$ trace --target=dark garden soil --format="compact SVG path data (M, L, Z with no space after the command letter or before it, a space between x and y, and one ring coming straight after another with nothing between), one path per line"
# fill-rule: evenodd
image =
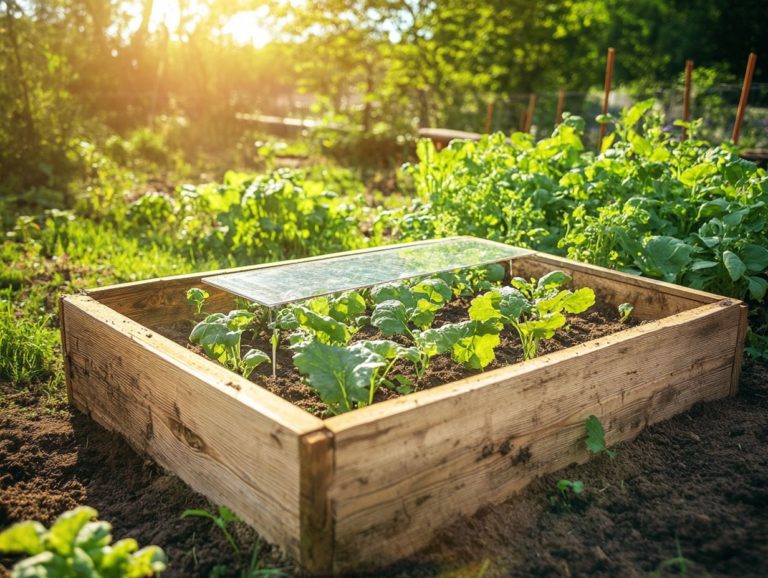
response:
M490 507L445 529L425 550L396 565L367 576L464 578L514 576L566 576L646 577L659 570L662 575L768 577L768 365L748 364L744 370L739 397L695 406L691 411L646 430L633 442L620 445L615 458L599 457L589 463L540 478L517 496L500 505ZM153 543L164 547L171 561L166 578L208 576L216 564L226 564L234 577L235 560L221 536L203 520L178 519L183 509L213 506L174 477L135 453L117 436L109 433L83 415L42 396L0 387L0 529L21 519L36 518L46 523L78 503L93 506L114 525L115 539L133 535L143 545ZM556 481L563 478L585 482L584 493L565 502L554 498ZM295 576L295 571L272 549L265 546L265 560ZM254 543L256 535L241 525L236 535L247 550ZM0 576L7 576L12 559L0 557ZM685 571L673 561L680 553L686 562Z
M313 414L322 418L329 417L328 407L309 386L302 383L302 376L294 367L292 361L293 354L286 344L282 344L278 350L278 364L275 378L271 374L271 364L265 363L258 367L250 377L252 381ZM630 318L624 323L620 323L617 309L606 306L602 307L597 305L581 315L569 315L567 326L558 331L553 339L542 341L539 352L542 355L606 336L639 324L637 320ZM416 375L412 363L405 361L397 361L390 372L390 376L401 375L407 378L415 391L431 388L478 374L478 370L466 369L452 360L450 354L434 356L424 375L420 378ZM486 367L485 372L520 362L524 359L520 339L512 329L506 328L500 333L500 344L495 351L496 359ZM468 320L469 301L461 298L450 303L438 312L432 327L439 327L446 323L454 323ZM190 344L188 338L194 324L191 320L157 328L158 333L204 356L202 348ZM405 336L385 337L375 326L364 326L353 337L352 342L364 340L390 339L406 346L412 345ZM262 334L251 340L246 340L247 334L243 338L243 351L254 347L266 352L272 352L268 335ZM380 387L375 396L376 403L402 395L391 389Z

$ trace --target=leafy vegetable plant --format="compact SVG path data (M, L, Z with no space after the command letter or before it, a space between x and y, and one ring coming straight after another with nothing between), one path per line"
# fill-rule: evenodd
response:
M240 373L247 378L257 366L271 359L267 354L257 349L250 349L242 356L241 351L241 340L243 332L249 329L254 318L254 314L246 310L233 310L227 314L217 313L209 315L194 327L189 338L191 343L201 346L206 355L224 364L231 369Z
M516 330L522 342L524 356L526 360L534 358L537 354L541 340L552 338L557 330L565 325L566 319L562 312L580 313L585 311L595 303L594 291L589 288L582 288L575 291L559 289L572 281L571 277L560 271L554 271L536 280L528 281L519 277L512 278L511 287L506 287L483 294L472 301L469 312L471 319L486 322L490 321L510 326Z
M618 312L620 316L620 322L625 323L630 317L634 311L634 306L629 303L623 303L618 306Z
M157 546L150 546L140 549L135 538L126 538L112 544L112 527L108 522L95 520L98 511L90 507L82 506L62 514L48 530L37 521L26 521L15 524L0 534L0 552L8 554L24 554L31 556L14 565L11 578L68 578L72 577L113 578L138 578L154 576L166 569L166 557L162 549Z
M409 288L405 283L387 284L374 288L371 292L371 296L375 304L371 318L371 324L379 328L385 336L406 335L414 340L413 326L423 330L429 328L434 320L436 313L454 296L451 288L442 278L431 278L422 281Z
M209 293L203 289L197 288L190 288L186 293L187 302L191 305L195 307L195 313L198 315L202 313L202 309L206 300L209 298Z

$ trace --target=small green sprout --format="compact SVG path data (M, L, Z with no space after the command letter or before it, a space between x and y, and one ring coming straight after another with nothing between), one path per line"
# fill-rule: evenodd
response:
M629 319L632 314L634 310L634 306L629 303L623 303L618 306L618 312L620 316L620 322L623 323Z
M209 293L203 289L197 288L191 288L186 291L186 299L189 304L195 307L195 314L200 315L205 302L209 297Z

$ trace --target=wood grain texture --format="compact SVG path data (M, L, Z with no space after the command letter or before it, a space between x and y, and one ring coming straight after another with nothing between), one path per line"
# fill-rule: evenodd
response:
M703 304L717 302L724 297L663 282L594 266L555 256L538 253L535 255L518 258L513 265L512 274L524 277L538 277L557 269L562 270L572 276L574 287L590 287L594 289L599 301L615 306L628 301L635 307L633 314L637 319L648 320L657 319L688 310Z
M729 395L741 307L731 300L707 305L526 362L326 420L326 426L334 433L336 465L330 491L335 517L335 570L340 571L367 564L373 566L404 555L426 545L436 529L460 515L470 515L481 506L503 500L526 485L534 477L586 459L584 421L591 413L602 419L609 444L634 438L645 426L688 409L695 402Z
M301 502L301 554L300 561L304 570L314 575L328 575L332 573L334 545L334 522L328 495L328 490L332 479L334 466L334 449L332 432L326 430L309 433L301 438L300 452Z
M740 303L740 310L739 326L737 334L736 352L731 380L731 388L730 395L734 396L738 394L739 384L743 362L746 337L748 331L749 325L748 317L749 309L745 303Z
M302 436L322 428L322 421L234 374L169 341L86 296L76 296L63 299L64 349L69 361L72 403L104 426L123 435L135 449L150 455L162 466L175 473L193 488L216 502L230 507L247 522L258 528L264 537L284 548L294 558L300 557L300 448Z

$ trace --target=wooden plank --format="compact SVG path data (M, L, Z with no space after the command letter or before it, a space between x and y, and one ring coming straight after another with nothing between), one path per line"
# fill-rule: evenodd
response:
M333 434L327 430L310 433L302 437L300 446L301 512L301 566L308 572L315 575L327 575L332 573L334 545L334 522L328 492L333 473L334 461Z
M191 486L217 503L229 506L246 521L258 528L264 537L284 548L289 555L298 557L300 553L300 437L322 428L322 421L250 382L164 338L86 296L75 296L63 299L62 315L65 319L64 351L69 360L72 403L105 427L123 435L135 449L148 454Z
M585 418L594 413L606 424L609 443L632 439L645 425L684 411L695 402L729 395L741 306L726 299L527 362L325 420L326 426L334 433L336 464L330 491L335 517L335 570L346 570L359 563L377 565L412 552L427 544L434 530L460 515L469 515L482 505L502 501L536 476L588 458L583 445Z
M734 396L738 394L739 384L743 362L746 337L749 326L748 316L749 308L745 303L740 303L740 310L739 325L737 334L736 353L731 380L731 386L730 395Z
M65 341L66 330L65 325L64 305L63 304L65 297L60 295L59 300L59 322L62 345L62 354L66 387L67 393L67 397L71 400L73 395L72 390L71 369L70 371L69 357L66 352Z
M635 307L633 314L636 318L643 320L657 319L695 308L703 304L716 302L724 298L720 296L660 281L628 274L555 256L538 253L533 256L526 256L515 260L512 275L537 278L556 269L562 270L572 276L576 287L590 287L595 290L598 300L615 306L628 301Z

